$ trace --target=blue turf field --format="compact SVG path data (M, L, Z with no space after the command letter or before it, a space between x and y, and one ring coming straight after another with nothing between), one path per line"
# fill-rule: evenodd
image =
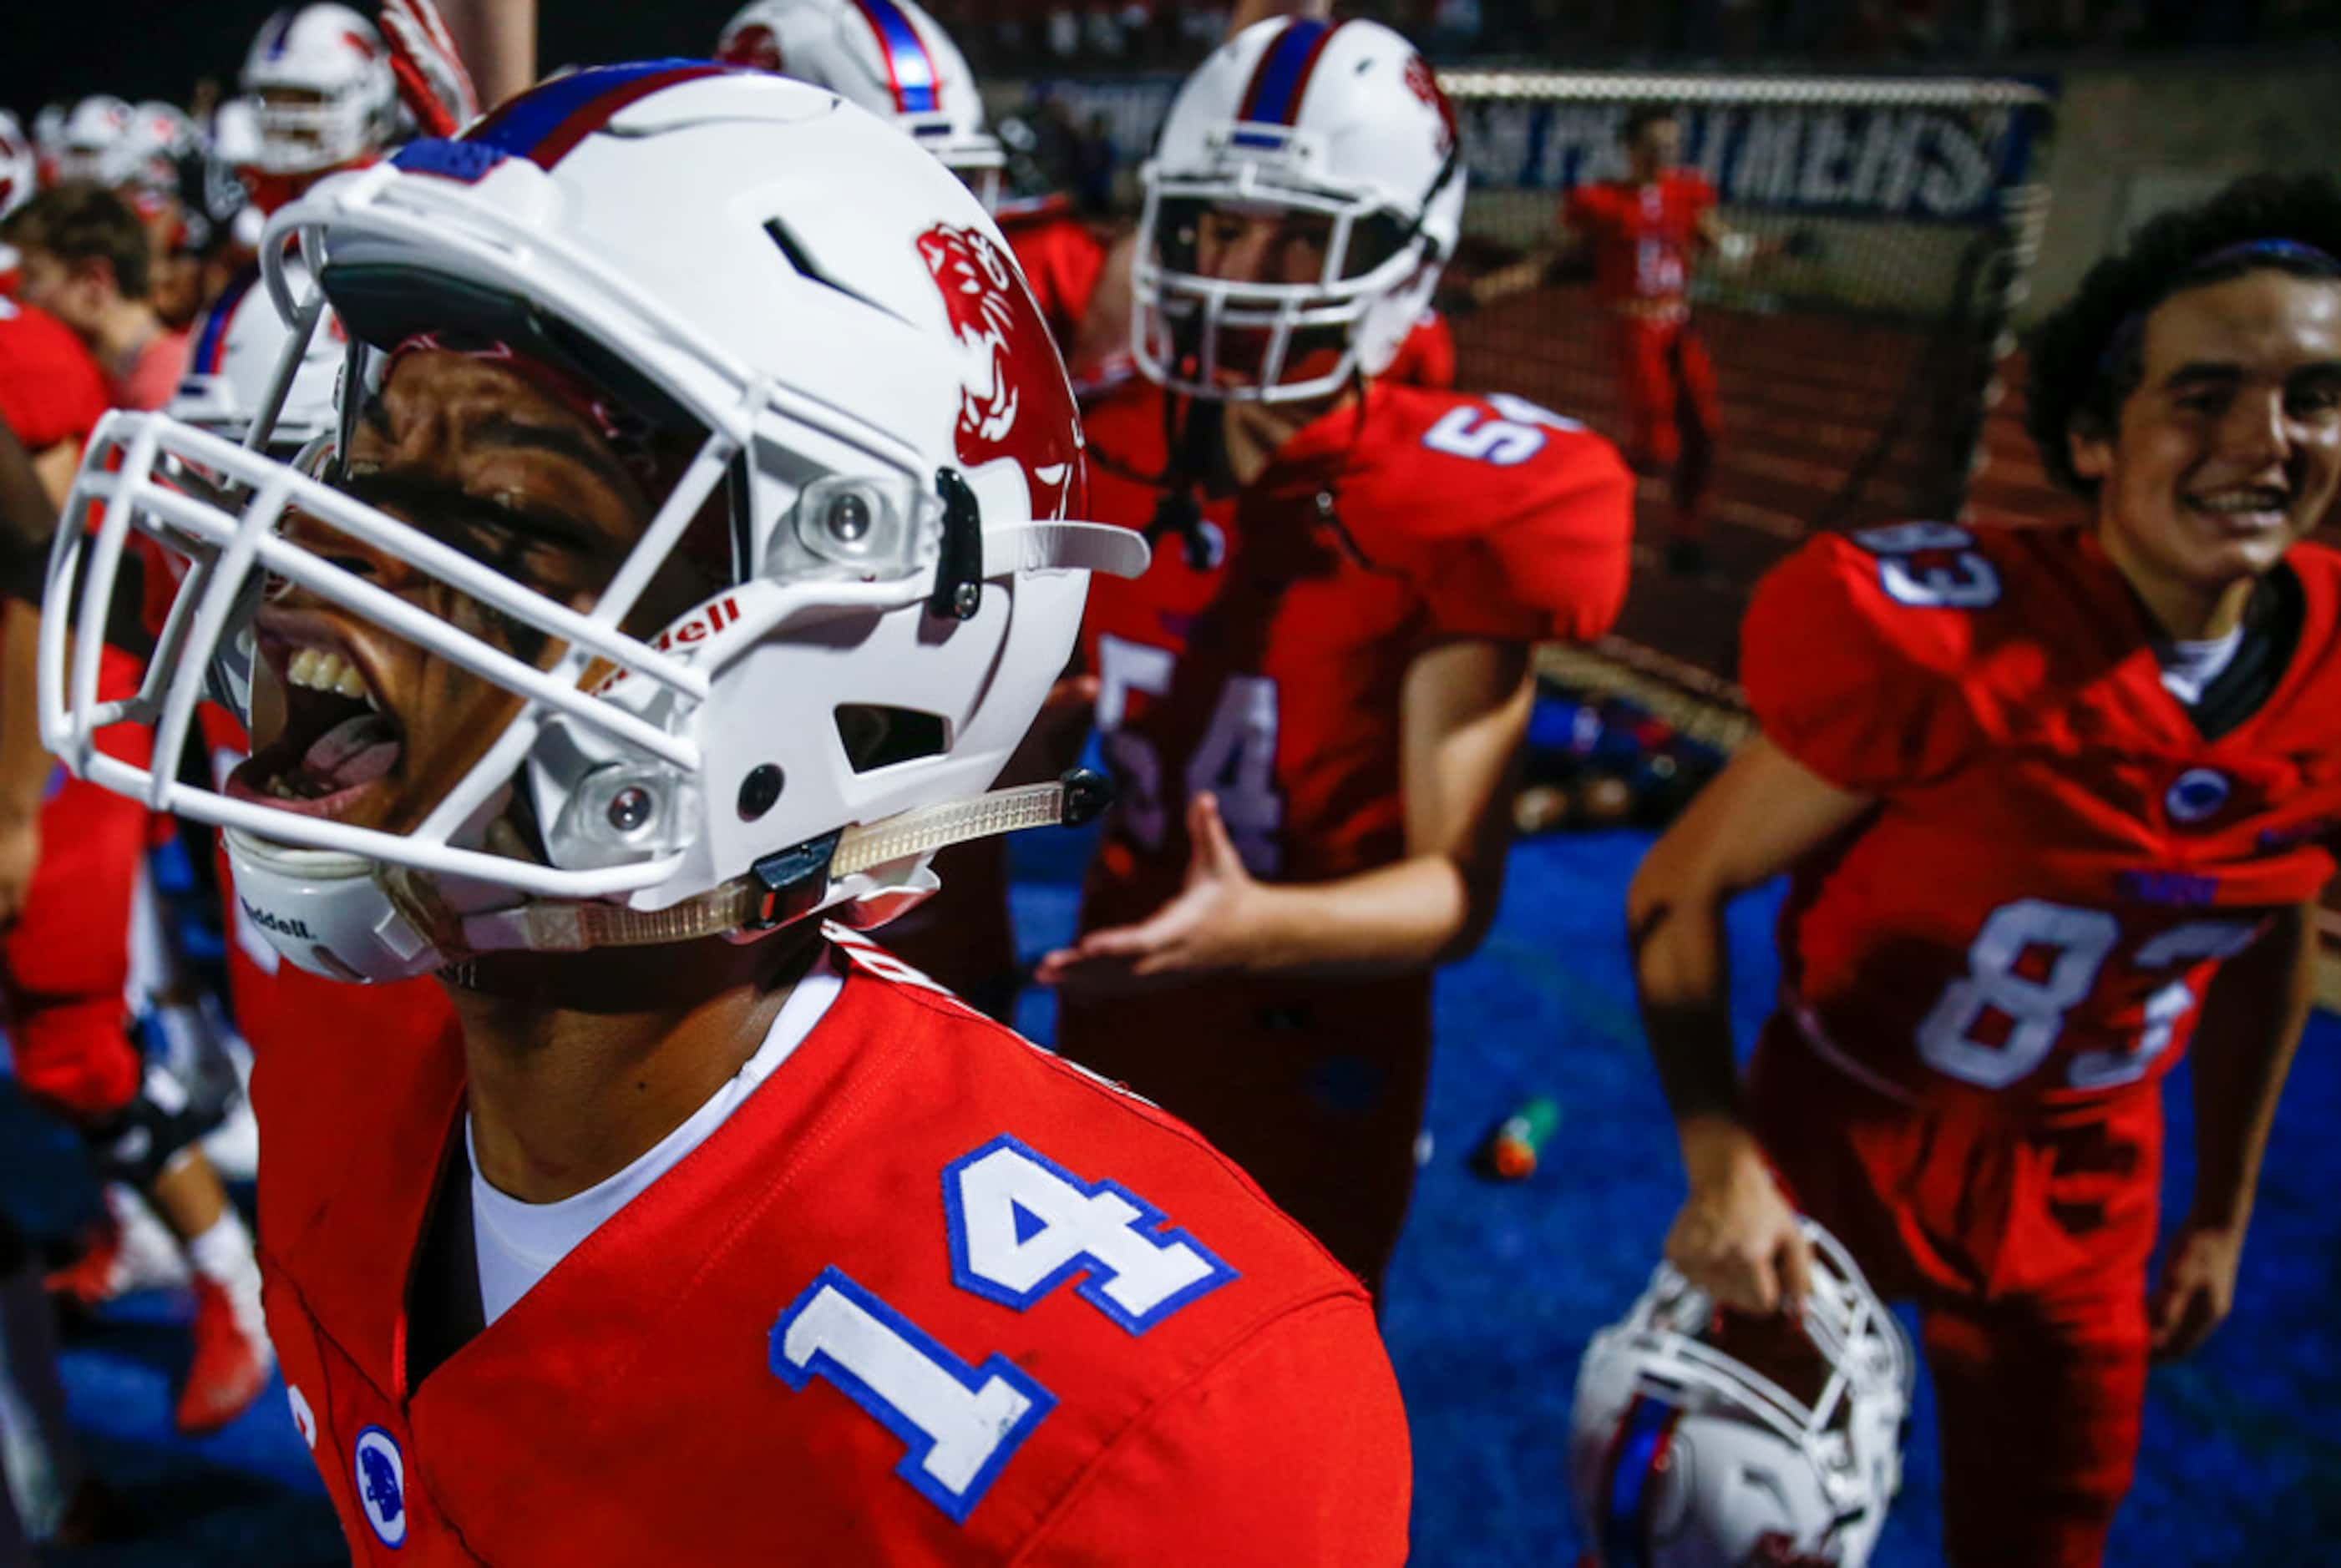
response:
M1647 837L1625 832L1532 840L1517 850L1502 915L1482 952L1443 979L1430 1118L1436 1145L1390 1283L1387 1333L1412 1415L1417 1465L1416 1561L1432 1567L1569 1564L1577 1546L1564 1494L1563 1456L1574 1363L1584 1339L1637 1291L1679 1195L1669 1130L1639 1042L1619 916L1624 882ZM2173 1568L2255 1561L2295 1565L2331 1560L2341 1543L2341 1447L2329 1421L2341 1398L2341 1222L2325 1196L2341 1183L2341 1146L2323 1141L2341 1116L2341 1022L2315 1020L2277 1124L2236 1315L2196 1362L2155 1375L2138 1484L2117 1532L2111 1562ZM133 1545L55 1556L57 1563L183 1568L288 1568L340 1562L339 1542L278 1392L219 1437L188 1445L171 1435L167 1389L184 1339L168 1326L184 1304L158 1296L127 1305L68 1350L74 1411L99 1463L147 1519L152 1533ZM1499 1187L1469 1174L1463 1156L1489 1124L1521 1096L1556 1094L1565 1120L1543 1169L1528 1185ZM74 1212L69 1148L0 1105L0 1183L13 1206L58 1217ZM1024 947L1035 951L1070 929L1081 844L1071 835L1020 846L1017 903ZM1936 1494L1930 1408L1922 1386L1905 1491L1877 1561L1884 1568L1935 1563ZM1746 1035L1768 1006L1774 980L1768 927L1775 899L1759 897L1735 912L1738 1011ZM2187 1115L2183 1072L2173 1092L2172 1192L2185 1193ZM1022 1021L1045 1039L1048 999L1032 997Z

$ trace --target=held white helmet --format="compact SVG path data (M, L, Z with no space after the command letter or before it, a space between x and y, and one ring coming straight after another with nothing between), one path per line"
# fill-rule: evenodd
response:
M241 78L241 91L256 103L260 137L252 166L271 174L313 174L357 163L380 151L391 140L396 108L396 88L385 45L374 24L344 5L324 3L281 9L263 24L248 53Z
M1061 362L996 229L961 184L884 123L802 83L685 61L585 70L531 90L454 140L413 143L390 162L324 182L270 222L263 249L265 285L295 328L277 375L289 378L328 303L352 339L335 442L289 466L163 415L110 415L94 438L52 558L41 668L44 736L85 777L225 829L240 898L290 959L342 978L394 979L499 949L568 950L753 933L827 908L874 924L935 887L925 863L941 843L1058 819L1087 804L1070 784L985 793L1070 654L1091 571L1142 571L1147 552L1131 531L1066 521L1083 492L1078 420ZM589 468L654 459L640 537L502 492L420 503L391 494L403 472L353 473L338 458L413 354L421 369L520 378L573 416ZM98 700L95 638L133 535L188 564L141 691L119 703ZM253 711L257 755L218 792L111 758L96 742L116 722L148 726L158 759L178 757L207 686ZM547 526L594 533L599 556L543 545L559 563L592 561L601 586L528 571ZM407 732L425 682L493 719ZM284 255L297 241L318 281L304 297Z
M985 128L983 105L971 71L948 33L913 0L755 0L733 15L719 40L716 57L723 62L781 74L823 87L897 124L974 189L988 211L996 205L1005 157L1001 143Z
M294 331L275 310L256 263L234 278L206 313L191 346L188 370L167 409L171 417L244 445L278 385L284 388L282 406L266 424L266 450L283 457L337 430L335 393L346 344L336 320L326 311L317 331L309 334L288 384L276 376ZM306 274L296 261L287 261L288 280L296 295L308 293Z
M1146 375L1173 391L1201 398L1271 402L1321 397L1386 368L1430 299L1459 235L1466 184L1454 114L1426 63L1401 35L1371 21L1262 20L1221 45L1180 87L1141 176L1145 198L1134 267L1133 354ZM1322 273L1308 283L1207 275L1198 256L1199 227L1211 213L1295 217L1324 227Z
M1607 1568L1862 1568L1875 1545L1900 1480L1900 1443L1914 1369L1908 1341L1841 1245L1816 1224L1802 1222L1815 1250L1813 1285L1801 1325L1718 1315L1708 1297L1663 1263L1626 1318L1596 1335L1579 1365L1569 1454L1571 1489L1592 1559Z

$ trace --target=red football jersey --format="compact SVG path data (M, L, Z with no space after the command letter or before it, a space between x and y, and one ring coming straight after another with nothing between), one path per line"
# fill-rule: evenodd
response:
M1061 352L1070 354L1109 255L1109 245L1077 217L1061 197L1005 205L994 214Z
M1405 1558L1410 1461L1400 1400L1363 1292L1234 1167L1182 1125L981 1017L865 940L833 931L844 986L822 1019L712 1136L581 1244L507 1312L416 1384L408 1372L407 1276L451 1137L462 1136L463 1053L458 1038L313 1039L259 1059L253 1089L267 1146L260 1225L270 1323L293 1408L360 1563L1397 1563Z
M1595 293L1603 302L1679 299L1687 291L1702 216L1717 203L1716 191L1700 174L1679 167L1649 184L1620 180L1579 185L1569 194L1564 207L1565 224L1588 235L1595 263Z
M1633 481L1613 446L1578 424L1517 399L1418 390L1375 381L1361 398L1300 431L1249 491L1204 505L1196 562L1180 536L1165 533L1141 579L1093 581L1082 632L1084 655L1102 683L1096 718L1120 789L1083 910L1087 924L1112 923L1148 913L1179 888L1188 857L1183 815L1192 793L1214 791L1231 834L1254 873L1292 882L1328 879L1390 862L1403 854L1399 711L1404 674L1423 649L1449 636L1588 640L1607 630L1622 602L1629 569ZM1092 517L1143 531L1155 516L1164 461L1161 392L1143 381L1125 386L1089 415Z
M1798 868L1779 928L1787 1001L1818 1047L1868 1082L1934 1105L1987 1097L2019 1107L2087 1102L2158 1077L2183 1051L2211 973L2263 931L2268 910L2312 898L2336 870L2325 844L2341 813L2341 554L2304 543L2286 558L2301 596L2299 640L2272 693L2242 724L2207 741L2163 683L2145 616L2092 536L2083 531L1978 530L1921 522L1813 540L1759 584L1744 626L1741 678L1766 736L1826 780L1880 799L1875 815Z
M1421 388L1439 390L1453 388L1456 377L1456 347L1448 321L1439 311L1426 311L1413 324L1390 365L1383 371L1383 379Z
M65 441L84 442L111 405L102 376L79 338L55 318L34 307L0 295L0 415L29 452L38 453Z

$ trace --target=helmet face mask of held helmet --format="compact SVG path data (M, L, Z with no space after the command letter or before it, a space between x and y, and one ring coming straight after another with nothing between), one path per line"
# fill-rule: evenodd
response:
M328 303L351 340L334 434L294 464L270 459L264 424L241 447L164 415L112 415L92 444L53 558L40 671L44 738L81 773L179 815L225 827L240 898L288 958L322 974L388 980L501 949L566 950L752 932L821 909L874 924L933 888L924 863L941 842L1054 818L1057 790L985 793L1064 663L1091 570L1142 571L1134 534L1068 521L1082 492L1079 430L1061 361L991 224L961 184L884 124L803 84L683 61L585 71L534 89L456 141L413 144L391 163L324 182L272 222L263 248L267 287L291 333L271 398L300 371ZM451 409L501 398L498 428L572 488L477 483L389 461L393 402ZM131 541L172 558L180 584L141 690L102 701L86 619L105 614ZM177 756L197 700L239 688L256 751L222 793L109 756L98 738L118 723L148 727L156 757Z
M1801 1323L1720 1313L1671 1265L1661 1265L1627 1317L1595 1335L1579 1368L1569 1453L1571 1493L1595 1562L1662 1568L1742 1568L1742 1564L1825 1563L1839 1568L1863 1568L1875 1546L1900 1479L1900 1441L1908 1411L1915 1361L1906 1338L1841 1245L1818 1225L1802 1222L1815 1252L1814 1285Z
M1270 19L1222 45L1181 87L1141 177L1146 196L1134 264L1133 354L1148 378L1180 394L1230 402L1280 402L1325 397L1386 368L1429 302L1459 236L1465 183L1453 113L1424 61L1400 35L1372 22ZM1217 226L1274 230L1270 243L1240 250L1214 245ZM1245 265L1243 257L1274 255L1265 265Z
M982 102L972 72L949 33L914 0L753 0L729 21L717 45L716 58L725 63L783 74L827 89L893 123L966 182L987 211L997 209L1007 156L1000 141L986 128Z

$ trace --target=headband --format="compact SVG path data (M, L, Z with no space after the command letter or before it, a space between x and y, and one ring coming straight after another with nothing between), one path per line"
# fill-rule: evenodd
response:
M2146 317L2156 305L2209 272L2239 261L2291 262L2304 264L2332 276L2341 277L2341 261L2317 246L2288 239L2272 238L2236 243L2211 252L2181 270L2172 286L2149 303L2124 316L2108 337L2097 366L2099 378L2108 378L2142 335Z

